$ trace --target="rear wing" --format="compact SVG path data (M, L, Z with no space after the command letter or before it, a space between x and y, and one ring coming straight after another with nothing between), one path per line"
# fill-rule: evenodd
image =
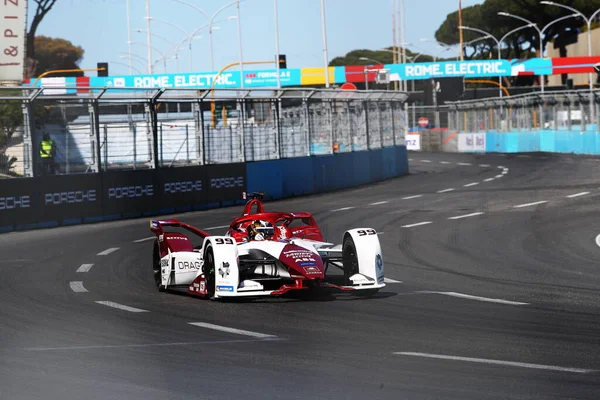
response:
M163 227L173 227L182 228L194 234L203 238L211 235L208 233L176 219L170 219L168 220L150 220L150 229L157 237L165 233Z

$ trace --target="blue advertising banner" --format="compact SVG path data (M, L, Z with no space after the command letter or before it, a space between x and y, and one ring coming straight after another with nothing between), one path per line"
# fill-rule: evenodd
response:
M172 74L137 75L114 76L108 77L90 77L90 86L97 87L122 87L145 88L154 88L209 89L216 78L215 88L235 89L241 87L240 71L223 72L217 79L217 73L194 73ZM271 87L277 87L277 73L275 69L270 70L253 70L244 72L244 87L250 88ZM286 69L280 71L281 86L299 86L301 83L301 69Z
M438 62L407 64L392 64L384 66L389 69L392 80L413 80L437 78L459 77L472 78L529 75L548 75L553 74L552 59L541 59L537 58L525 60L518 59L512 60L480 60L457 62Z

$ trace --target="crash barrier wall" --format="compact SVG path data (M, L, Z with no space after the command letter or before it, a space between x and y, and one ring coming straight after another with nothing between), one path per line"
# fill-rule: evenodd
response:
M99 173L64 175L17 179L5 179L0 182L0 232L44 228L200 210L243 203L240 195L245 191L265 191L269 200L325 192L383 180L409 173L405 146L395 146L369 151L253 162L130 171L108 171Z
M355 91L303 89L263 90L181 90L169 89L147 90L131 88L88 88L65 94L56 94L56 88L0 88L0 108L10 111L9 120L17 128L6 133L4 118L0 123L0 173L10 177L39 176L47 169L40 157L39 148L44 133L48 133L56 145L52 174L69 174L119 170L136 170L268 160L369 150L403 144L407 126L405 100L408 94L394 91ZM2 162L4 154L11 154L17 161Z
M331 191L369 183L407 174L408 170L406 146L396 146L376 150L328 156L320 156L281 160L254 162L247 164L248 190L253 191L265 190L267 199L276 199Z
M418 132L409 133L406 138L407 149L412 151L443 152L459 152L459 139L458 134L447 129L423 129Z
M509 153L532 152L547 152L600 155L600 135L598 127L600 115L600 91L581 90L569 92L538 93L507 98L451 103L450 108L450 131L456 133L459 139L458 152L496 152Z

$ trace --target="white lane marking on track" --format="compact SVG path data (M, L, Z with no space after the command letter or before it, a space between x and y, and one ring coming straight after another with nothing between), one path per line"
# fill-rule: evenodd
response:
M566 196L568 198L574 198L587 195L591 193L589 192L582 192L578 193Z
M460 162L456 163L457 165L462 166L470 166L473 164L469 163L465 163Z
M538 201L536 202L528 203L517 205L516 205L512 208L521 208L538 205L543 204L549 202L547 201Z
M82 281L71 281L69 284L72 291L79 293L88 292L84 287Z
M419 160L422 162L427 163L431 163L431 160Z
M483 180L485 181L483 182L489 182L494 180L496 178L488 178Z
M415 159L412 158L408 158L408 161L412 161Z
M209 230L213 230L220 229L229 228L229 225L221 225L223 226L219 226L203 228L201 229L205 231Z
M149 311L137 308L127 306L109 301L95 301L96 303L104 305L110 307L126 311L138 313L143 312L149 312Z
M356 207L345 207L341 208L332 210L333 212L342 211L353 209Z
M497 166L497 168L502 169L506 169L506 167L502 166Z
M508 171L507 170L503 170L501 174L504 175L508 174Z
M485 168L490 167L490 165L488 164L479 164L479 166Z
M453 188L447 188L449 189L446 189L442 190L436 192L438 193L443 193L450 192L456 190Z
M450 220L455 220L460 219L467 218L475 216L483 215L485 213L483 212L476 212L474 213L457 216L447 218Z
M100 256L104 256L112 253L120 249L117 247L114 248L110 248L101 252L96 255Z
M597 370L578 368L566 367L538 364L508 361L488 359L467 357L444 355L415 352L394 352L393 354L397 355L412 356L417 357L439 359L457 361L462 361L487 364L500 365L525 368L547 370L578 373L589 373L594 372Z
M500 174L498 175L497 175L493 178L498 178L496 179L501 178L505 175Z
M421 291L417 293L432 294L436 294L465 299L478 301L485 302L495 303L509 305L528 305L529 303L511 301L502 299L491 298L476 296L455 292L431 291Z
M368 205L372 206L385 204L390 202L388 201L381 201L379 202L371 203Z
M384 278L384 283L391 283L389 284L398 283L402 283L402 281L400 281L392 279L385 277Z
M596 236L595 241L598 247L600 247L600 234Z
M421 197L424 196L420 194L418 195L411 196L405 197L403 197L402 200L407 200Z
M89 271L92 267L95 264L82 264L77 270L76 272L78 273L82 273L89 272Z
M479 182L475 182L471 183L463 185L465 187L470 187L474 186L479 185Z
M147 237L142 239L135 240L132 242L136 243L139 243L155 239L157 238L154 236L151 237Z
M441 164L446 164L446 165L451 163L447 161L440 161Z
M191 322L188 324L204 328L211 329L219 331L242 335L249 336L257 338L275 338L278 336L273 335L244 330L223 326L208 323L200 322Z
M406 225L400 227L404 228L408 228L420 226L430 224L433 222L431 221L425 221L423 222L422 222Z
M217 344L240 343L266 341L266 339L239 339L235 340L218 340L208 341L186 342L149 343L145 344L136 344L114 345L99 345L79 346L57 347L25 348L22 350L31 351L50 351L73 350L107 349L114 348L159 347L168 346L186 346L204 344ZM269 340L284 340L279 338L272 338Z

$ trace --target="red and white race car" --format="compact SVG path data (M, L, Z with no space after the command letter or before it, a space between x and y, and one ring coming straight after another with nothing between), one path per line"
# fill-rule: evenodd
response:
M153 248L153 267L155 283L160 291L168 289L185 288L189 294L209 299L240 297L276 296L298 291L331 291L348 292L360 295L373 295L385 286L383 257L377 232L370 228L359 228L346 231L343 235L342 244L335 245L324 241L320 230L312 215L306 212L265 212L260 193L243 194L248 199L242 216L234 220L224 236L212 235L175 219L150 221L150 228L157 236ZM338 268L343 272L333 276L326 276L330 265Z

